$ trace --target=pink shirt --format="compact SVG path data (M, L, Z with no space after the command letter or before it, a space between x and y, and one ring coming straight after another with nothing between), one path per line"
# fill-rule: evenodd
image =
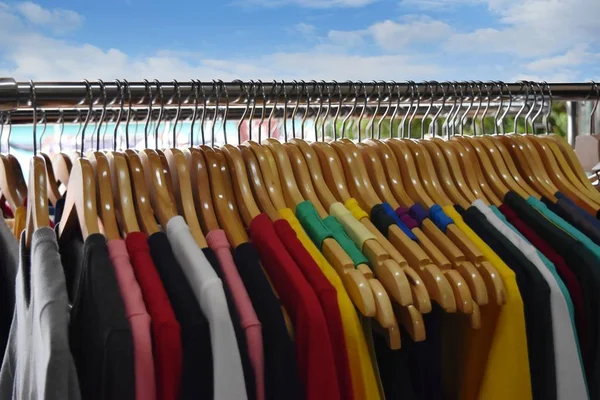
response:
M263 348L262 333L261 324L256 314L248 294L235 265L228 240L223 230L211 230L206 237L207 242L210 248L215 252L224 274L225 282L231 291L235 306L239 314L241 325L245 332L248 348L248 352L255 375L256 385L256 396L257 400L264 400L265 396L264 385L264 371Z
M146 309L142 294L131 265L125 241L120 239L108 240L109 255L114 267L126 313L131 326L134 350L136 389L136 400L156 400L156 393L154 367L150 329L150 317Z

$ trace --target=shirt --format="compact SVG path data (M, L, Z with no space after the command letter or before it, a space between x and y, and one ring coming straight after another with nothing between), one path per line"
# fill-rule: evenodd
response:
M454 222L457 227L469 238L497 270L504 283L506 298L506 303L502 306L491 304L481 307L481 329L473 330L465 321L459 325L460 331L459 340L454 346L464 349L459 356L458 364L453 364L457 376L461 399L527 399L532 398L525 320L522 298L517 285L515 274L493 250L466 224L452 206L444 206L443 210ZM512 382L508 386L505 382Z
M560 220L551 221L547 218L553 217L550 210L542 215L526 201L514 192L508 192L505 197L505 201L521 218L563 256L568 265L575 274L582 287L585 308L588 319L588 333L590 340L587 349L582 342L582 352L591 398L600 395L600 388L598 384L600 380L600 346L598 346L598 335L600 331L600 298L596 295L600 287L600 271L597 267L598 260L592 251L581 242L575 239L554 224Z
M4 399L48 399L65 400L80 399L81 395L74 361L69 348L69 305L66 284L55 234L51 228L39 228L33 233L30 252L25 246L25 234L21 235L20 262L16 278L16 307L10 333L8 348L0 372L0 397Z
M209 323L213 360L214 400L238 399L242 400L247 398L244 376L240 354L222 283L201 249L197 246L185 221L182 216L175 216L168 221L166 229L169 241L174 251L175 256L182 268L200 306Z
M329 335L325 318L318 300L314 292L300 270L297 264L287 251L285 247L277 235L273 225L266 214L260 214L251 221L250 228L250 235L261 257L263 264L278 292L285 307L293 321L296 335L296 356L307 399L339 399L340 395L333 354L329 341L322 340L323 335Z
M110 258L115 269L115 273L125 307L125 311L130 324L133 337L135 364L136 396L137 400L156 399L156 392L153 355L152 354L152 341L150 333L150 317L146 309L140 288L135 278L128 254L125 242L120 239L108 240L108 247Z
M181 327L182 364L181 369L181 399L190 400L201 398L213 399L213 367L209 325L179 264L173 252L166 235L162 232L157 232L148 237L148 242L151 255L178 322Z
M522 253L488 222L484 215L474 207L470 207L461 214L464 220L507 264L515 273L523 301L525 314L529 361L532 384L533 398L553 399L557 398L555 358L553 343L552 318L550 303L550 288L537 269Z
M384 202L384 203L380 204L382 205L384 209L386 214L392 218L404 233L412 239L412 240L417 241L417 238L409 228L409 227L404 224L395 211L391 206L389 203Z
M554 212L570 223L591 239L597 244L600 244L600 221L577 205L568 197L560 192L558 192L554 195L558 198L556 204L543 196L542 201Z
M0 216L0 356L4 357L4 353L7 343L15 306L15 283L18 267L19 249L18 242L2 216Z
M329 340L334 355L341 399L353 399L353 391L348 356L338 302L336 290L326 278L306 249L298 239L296 233L285 219L274 221L274 228L289 253L294 259L318 298L326 320L329 337L322 340Z
M400 219L408 228L412 230L413 229L419 227L419 225L417 221L410 215L410 212L409 208L403 207L398 207L395 212Z
M354 399L375 399L379 398L378 386L374 370L372 366L373 362L362 326L355 308L345 289L341 279L335 270L307 235L299 221L290 209L283 209L278 212L287 221L294 231L298 239L316 263L319 268L335 289L339 308L352 379ZM359 234L358 237L366 237Z
M577 328L577 332L581 348L585 349L589 348L589 334L587 318L587 313L589 310L584 301L582 288L578 279L565 262L564 258L560 255L531 228L520 219L517 215L507 204L500 205L500 210L507 219L541 252L551 261L556 268L558 274L567 287L573 303L575 322Z
M253 378L255 382L256 399L263 400L265 396L264 391L264 373L263 342L261 330L261 325L255 312L251 301L235 265L231 252L230 246L224 231L219 229L209 232L206 237L207 243L216 255L222 271L224 280L231 294L240 318L241 327L244 331L246 339L247 350L253 371Z
M388 203L387 211L385 205L386 203L375 205L371 210L370 214L371 220L373 223L382 234L387 237L388 233L389 226L394 225L398 225L403 232L413 241L417 241L417 238L414 233L403 224L401 227L398 223L400 221L395 212Z
M237 270L250 298L257 317L261 321L263 342L264 364L265 397L270 400L274 400L282 398L299 400L304 398L303 388L299 378L293 344L288 334L285 321L280 303L261 267L258 254L253 244L249 243L242 243L233 251L233 256Z
M127 319L125 308L113 266L110 259L105 236L99 233L89 235L84 243L80 235L74 235L65 242L60 243L61 259L66 279L69 300L72 306L70 315L69 336L70 347L76 366L82 399L92 399L113 400L117 399L130 400L136 398L136 390L134 348L131 327Z
M135 276L141 290L146 308L150 316L155 376L157 400L174 400L179 398L181 391L182 357L181 327L176 317L151 255L147 242L147 236L141 232L133 232L127 235L125 242Z
M477 209L483 213L488 221L516 247L523 253L539 271L550 287L551 295L550 300L552 316L552 325L556 371L557 387L557 399L566 399L572 397L584 399L588 397L582 364L580 361L576 338L571 321L567 304L555 278L545 265L534 247L513 231L498 218L489 207L480 200L476 200L473 204Z

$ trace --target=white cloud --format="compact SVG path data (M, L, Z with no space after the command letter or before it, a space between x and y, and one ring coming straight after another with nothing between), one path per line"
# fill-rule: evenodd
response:
M358 47L364 44L365 31L348 31L330 30L327 35L328 41L335 46L340 46L343 48L349 48Z
M366 6L374 3L380 0L246 0L243 4L250 5L259 5L269 7L273 7L291 5L308 8L356 8Z
M369 27L368 30L378 45L385 50L398 50L403 48L410 44L420 44L441 41L452 32L452 28L444 22L423 17L417 17L413 18L406 18L400 23L389 20L377 23Z
M301 22L301 23L294 24L290 29L289 27L289 31L293 33L298 33L304 36L311 37L309 36L314 36L316 33L316 27L313 25Z
M17 4L16 9L25 19L35 25L48 28L57 33L64 33L78 28L82 23L84 18L79 14L70 10L58 9L47 9L35 3L27 1Z
M530 71L542 72L559 68L575 67L587 62L598 60L600 55L588 52L586 45L579 45L574 48L560 55L539 59L528 64L527 67Z

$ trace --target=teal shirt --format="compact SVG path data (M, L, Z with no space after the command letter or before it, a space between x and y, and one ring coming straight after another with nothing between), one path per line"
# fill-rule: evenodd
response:
M562 218L549 209L543 202L533 197L530 197L525 201L541 213L550 221L564 231L580 242L594 254L600 263L600 247L585 235Z

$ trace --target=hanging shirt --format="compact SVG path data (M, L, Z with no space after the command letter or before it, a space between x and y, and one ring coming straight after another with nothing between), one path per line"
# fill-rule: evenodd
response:
M564 219L591 239L597 244L600 244L600 221L577 205L568 197L560 192L558 192L554 195L558 198L556 204L543 196L541 201L548 206L548 208Z
M136 394L136 400L149 400L156 399L156 391L153 356L152 351L152 341L150 333L150 317L147 312L139 285L136 281L124 241L120 239L108 240L108 247L110 258L115 269L115 273L125 307L125 311L131 327L133 337L135 364Z
M579 351L574 330L572 325L566 300L563 296L555 278L545 265L534 247L513 231L498 218L489 207L480 200L476 200L473 204L477 209L483 213L488 221L516 247L523 253L539 271L550 287L551 295L550 299L552 318L553 343L555 359L557 386L557 399L583 398L588 398L582 363L579 357Z
M463 219L506 263L515 273L523 301L525 314L529 361L532 384L533 398L557 399L555 358L553 345L552 316L550 304L550 288L537 269L522 253L488 222L484 215L474 207L470 207L462 212Z
M521 294L517 286L515 274L493 250L466 224L452 206L444 206L443 210L454 222L457 227L469 238L497 270L503 281L506 295L506 302L502 307L491 303L481 308L481 329L472 330L466 323L462 324L460 339L463 350L459 367L458 374L461 399L528 399L532 398L530 373L524 310ZM512 382L508 386L505 382Z
M350 371L347 348L344 335L343 328L336 290L326 278L314 260L298 239L296 233L285 219L274 221L274 227L282 242L301 270L317 296L325 317L329 334L329 341L334 355L341 398L346 399L353 399L352 379ZM281 209L280 214L288 213L288 217L293 215L291 209Z
M0 399L17 399L74 400L81 399L81 395L74 361L69 348L69 303L65 279L55 233L51 228L45 227L37 230L33 233L30 250L25 247L25 234L21 235L20 262L16 278L16 307L12 323L6 355L3 360L0 372Z
M157 400L174 400L179 398L181 392L182 354L181 329L155 265L152 259L145 234L141 232L132 232L124 239L136 279L139 284L147 310L150 316L151 327L156 388Z
M247 398L243 369L235 333L227 306L227 302L221 281L201 250L197 245L183 217L175 216L168 221L166 231L175 256L182 268L200 306L209 323L213 359L214 399L219 400L238 399L243 400Z
M173 252L166 235L162 232L156 232L147 239L151 255L178 322L181 327L182 364L181 369L181 400L192 400L200 398L213 399L213 366L209 324L201 309L192 289Z
M509 192L505 197L505 201L520 217L555 249L562 255L570 268L576 276L582 288L585 312L588 322L588 334L589 341L587 345L582 341L582 352L589 390L591 398L596 398L600 393L599 381L600 383L600 347L598 341L598 335L600 331L600 299L597 295L600 285L600 271L597 267L598 259L588 247L554 224L561 221L557 219L551 222L548 218L555 218L550 211L542 214L514 192ZM564 224L565 229L570 228Z
M15 283L18 266L19 245L17 240L14 236L12 231L8 226L4 218L0 216L0 357L4 357L5 348L7 343L15 306Z
M224 231L219 229L209 232L206 237L207 243L214 252L217 258L224 276L224 281L229 289L233 298L234 303L240 317L240 321L246 337L247 350L252 366L254 378L256 385L255 393L258 400L264 400L265 396L264 391L264 374L263 341L261 331L261 324L255 312L248 294L235 265L231 252L230 246Z
M331 205L329 211L331 216L335 216L337 220L342 226L345 232L355 244L359 250L364 251L365 243L370 240L377 240L373 233L366 228L342 203L336 202ZM363 217L368 218L368 216L365 212ZM354 207L358 207L357 203Z
M375 205L371 210L370 214L370 218L373 223L382 234L387 237L389 228L391 225L395 225L399 226L402 231L413 241L417 241L417 238L414 233L403 224L401 226L397 223L401 223L394 210L388 205L389 208L386 210L386 203Z
M418 241L417 237L413 234L409 227L402 221L394 210L389 203L385 202L381 204L387 215L391 217L395 221L397 226L413 241Z
M435 204L429 209L429 217L433 222L442 232L446 232L448 226L454 223L452 219L445 214L442 208L439 205Z
M330 230L334 238L347 255L348 254L353 261L354 265L357 266L362 264L369 265L370 263L368 259L355 244L352 240L346 233L343 227L334 216L328 216L322 220L324 225ZM317 213L315 217L319 217Z
M299 221L290 209L283 209L278 211L293 230L297 239L308 252L320 270L335 290L343 329L343 333L349 362L354 399L379 399L379 392L366 339L355 308L345 289L342 281L338 274L309 237Z
M131 327L127 319L125 308L113 266L109 256L106 239L101 233L90 234L84 242L80 236L74 236L60 246L61 259L65 275L71 308L69 336L70 347L76 366L82 399L114 400L116 399L129 400L136 398L135 364L134 349Z
M250 228L251 238L259 253L264 266L294 324L295 332L296 356L307 399L341 399L333 354L329 341L321 339L329 334L324 314L317 297L300 270L297 264L287 251L277 234L272 223L266 214L260 214L251 221Z
M412 229L417 228L419 227L419 223L410 215L410 209L405 207L398 207L395 211L398 217L408 228L412 230Z
M233 256L237 270L251 300L254 309L258 318L261 322L263 339L265 395L267 400L276 400L282 398L293 400L299 400L304 399L304 391L299 377L293 343L289 337L281 305L270 284L260 264L259 257L253 244L249 243L242 243L233 251Z
M513 225L540 251L551 261L556 268L557 272L567 288L572 299L577 332L581 349L589 349L589 332L587 319L587 315L590 311L584 299L583 294L582 287L577 277L569 267L562 256L560 255L532 229L523 221L518 216L507 204L502 204L499 209L507 219Z

